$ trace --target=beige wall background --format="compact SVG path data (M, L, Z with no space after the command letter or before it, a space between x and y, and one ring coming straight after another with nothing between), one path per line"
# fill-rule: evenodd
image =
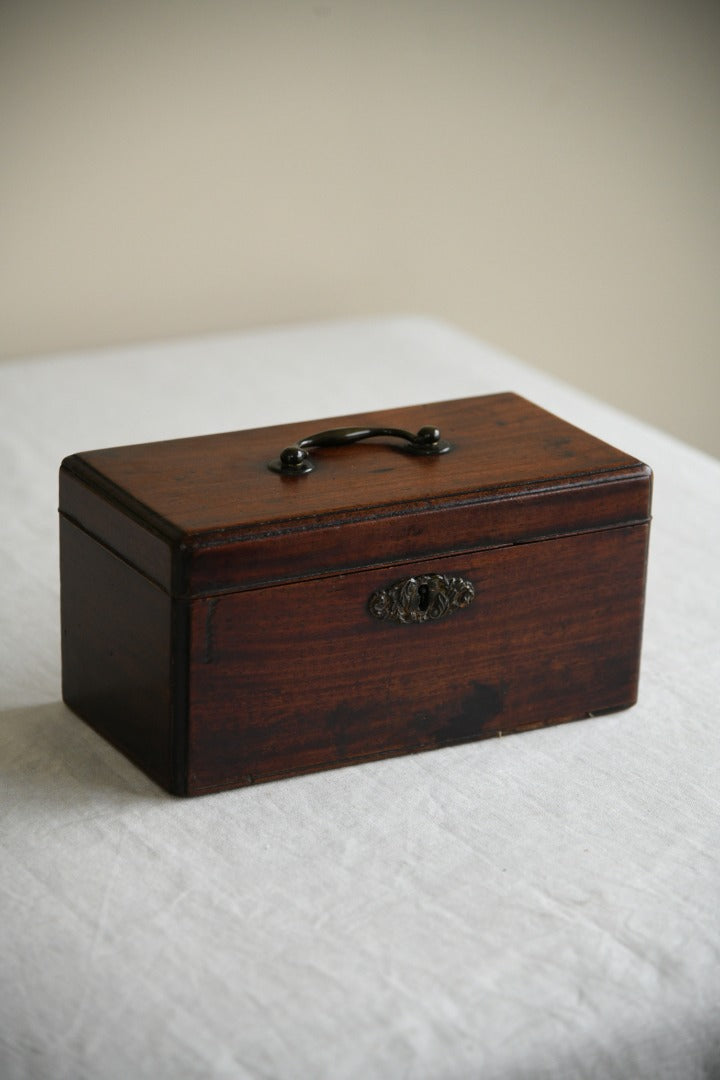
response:
M2 130L0 273L0 350L7 356L307 320L397 312L441 317L720 456L720 184L720 3L559 0L328 2L238 0L111 2L7 0L0 7L0 102Z

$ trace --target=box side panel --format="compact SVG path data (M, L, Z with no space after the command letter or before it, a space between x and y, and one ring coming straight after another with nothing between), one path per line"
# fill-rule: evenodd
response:
M560 722L631 705L636 700L642 621L648 526L638 525L292 584L192 602L189 702L189 790L192 794L380 757L453 744ZM475 588L473 603L437 620L405 625L374 617L368 608L371 595L411 576L430 573L465 577Z
M60 524L63 700L85 721L164 787L176 791L173 775L172 744L173 698L171 657L173 636L170 597L61 515Z
M168 538L153 531L147 521L138 520L107 494L92 487L71 472L65 463L59 472L59 507L62 514L112 550L120 554L125 561L169 591L173 590L173 550Z

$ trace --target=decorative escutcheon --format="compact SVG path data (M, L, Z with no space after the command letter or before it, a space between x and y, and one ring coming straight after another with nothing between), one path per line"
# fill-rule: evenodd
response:
M438 619L469 606L475 596L474 586L470 581L459 576L451 576L440 574L426 574L401 580L386 589L378 590L371 595L369 602L369 611L377 619L388 620L403 624L425 622Z

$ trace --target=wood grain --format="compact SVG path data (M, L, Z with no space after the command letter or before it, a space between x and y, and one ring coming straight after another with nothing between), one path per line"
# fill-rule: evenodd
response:
M67 458L61 470L61 510L153 580L179 596L204 595L433 555L555 536L649 519L651 474L645 465L511 393L283 426L91 452ZM439 458L411 457L392 443L367 443L319 451L317 470L305 478L284 478L268 471L267 462L286 444L309 430L365 421L375 426L390 424L416 430L432 416L456 448Z
M60 467L63 697L77 713L168 790L178 794L196 794L382 757L497 736L631 705L636 699L652 477L648 467L510 393L407 409L73 455ZM362 422L374 426L439 426L456 448L439 459L410 457L392 445L366 444L320 451L317 470L303 478L280 478L265 466L285 445L312 431ZM471 606L435 623L405 626L379 622L367 609L373 591L422 573L443 573L472 579L477 595Z
M638 465L637 461L514 394L506 393L449 402L214 435L96 451L76 455L76 467L87 466L137 503L186 534L220 531L250 531L271 521L291 521L385 505L408 504L493 489L551 481ZM268 471L267 465L287 444L316 429L366 422L371 426L395 426L415 430L427 423L437 425L454 446L453 452L437 457L410 456L393 440L376 440L341 448L328 448L317 452L318 470L302 479L281 477Z
M377 570L192 602L188 790L194 794L379 757L471 741L629 706L636 700L648 526L635 526L409 565L391 572ZM473 581L478 596L471 606L435 623L405 626L375 621L366 608L370 594L400 577L429 572L459 574Z
M172 666L172 628L171 601L168 595L62 517L60 523L63 700L82 718L165 788L179 790L173 771L174 718L173 709L175 695Z

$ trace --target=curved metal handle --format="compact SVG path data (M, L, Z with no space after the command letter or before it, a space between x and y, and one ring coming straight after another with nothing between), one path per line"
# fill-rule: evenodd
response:
M404 439L407 443L406 452L418 455L436 455L448 452L451 448L451 444L442 438L438 429L429 425L420 429L416 435L402 429L390 428L344 428L332 429L305 437L283 450L279 458L268 463L269 468L284 475L296 476L311 472L315 467L308 450L331 446L341 446L371 438L386 436Z

